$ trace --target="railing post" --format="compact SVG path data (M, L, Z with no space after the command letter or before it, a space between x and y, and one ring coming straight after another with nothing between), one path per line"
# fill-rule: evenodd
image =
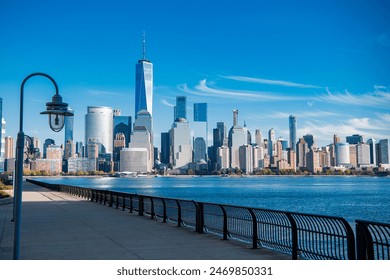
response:
M345 228L347 237L347 244L348 256L348 260L356 260L355 241L355 236L353 231L351 227L348 222L344 219L342 217L341 221Z
M227 240L228 232L228 226L227 215L226 211L222 205L219 205L223 213L223 240Z
M196 232L201 233L203 233L204 220L203 211L203 203L198 203L194 201L192 201L194 204L196 208Z
M138 214L139 216L143 216L144 208L143 197L140 195L138 195L139 205Z
M291 231L292 249L292 260L298 260L298 238L297 225L295 220L290 213L285 213L290 223L291 227Z
M133 197L130 193L129 195L129 212L132 213L133 211L133 202L132 197Z
M178 221L178 227L181 227L182 219L181 210L181 206L178 200L175 200L178 208L178 213L177 211L178 215L177 219Z
M154 219L155 214L154 207L154 202L152 197L149 197L151 202L151 219Z
M109 207L113 207L113 195L111 191L109 193Z
M360 260L374 260L374 256L373 241L371 235L368 230L366 225L357 221L356 222L356 231L357 253L357 259Z
M122 194L122 211L126 210L125 209L125 196L126 195Z
M161 198L163 205L163 223L166 223L167 221L167 216L166 203L164 199L165 198Z
M251 208L247 208L252 218L252 248L255 249L258 247L257 243L258 239L257 220L256 216Z

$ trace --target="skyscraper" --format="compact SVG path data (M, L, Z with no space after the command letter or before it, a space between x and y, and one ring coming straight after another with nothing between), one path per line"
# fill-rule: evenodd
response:
M308 145L309 150L312 149L312 148L314 144L314 136L311 134L307 134L303 136L303 137L305 141Z
M65 122L64 126L65 128L65 135L64 144L65 146L68 141L69 140L73 141L74 120L74 116L73 115L71 116L66 116L64 120ZM69 106L68 111L71 112L72 114L74 113L73 108L72 110Z
M113 150L113 109L110 107L88 106L87 110L87 114L85 116L85 143L89 143L89 140L92 139L98 144L99 148L98 154L112 154ZM89 157L88 152L87 148L87 157Z
M378 164L389 164L390 162L390 144L389 146L390 139L381 139L379 142L379 151Z
M228 144L228 145L230 149L230 164L232 168L237 168L235 167L241 168L240 166L239 147L243 145L247 145L248 143L248 135L246 127L239 126L238 123L238 110L236 109L234 110L233 111L233 125L229 131Z
M346 138L346 142L350 144L354 144L363 143L364 139L363 141L363 136L358 134L355 134L351 136L347 136Z
M273 128L271 128L268 133L268 154L270 158L273 156L274 156L274 149L276 141L275 140L275 132Z
M194 122L207 122L207 103L194 103Z
M174 120L175 122L178 118L182 118L186 120L187 120L186 105L187 107L186 96L176 96L176 105L174 108Z
M296 141L297 125L297 121L295 116L291 115L289 117L289 147L293 150L295 151L296 147L297 139Z
M121 115L117 113L113 118L113 139L115 139L116 135L116 134L121 133L124 135L125 139L125 147L127 147L130 141L130 137L132 130L132 118L129 116L121 116ZM119 110L115 111L118 112L118 111Z
M143 58L139 60L136 66L136 71L135 104L135 115L142 110L146 110L152 115L153 91L153 65L150 61L146 59L145 38L145 34L143 34Z
M161 148L160 146L161 152L161 156L160 161L165 164L169 164L169 160L170 146L169 132L162 132L161 135Z
M191 132L190 130L189 123L183 118L178 118L174 123L170 131L170 162L174 168L182 168L187 166L187 164L192 162Z
M4 136L3 127L2 120L3 122L2 113L2 98L0 97L0 131L0 170L3 170L4 156L4 146L2 145L6 144L1 141L2 140Z

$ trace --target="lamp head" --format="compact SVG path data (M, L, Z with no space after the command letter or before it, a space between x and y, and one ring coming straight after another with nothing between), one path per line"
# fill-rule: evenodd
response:
M68 111L68 104L63 102L62 103L62 98L59 94L55 94L52 98L52 102L45 103L47 108L46 111L39 113L41 114L45 114L49 115L49 123L50 127L54 132L58 132L61 131L64 125L65 121L65 116L73 116L73 113Z

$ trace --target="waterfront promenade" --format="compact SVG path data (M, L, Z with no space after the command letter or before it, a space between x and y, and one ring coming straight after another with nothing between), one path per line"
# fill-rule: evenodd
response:
M176 226L170 223L164 223L104 205L93 203L89 201L63 193L51 191L24 181L22 217L21 248L21 258L28 260L96 260L100 259L105 260L127 259L132 260L230 260L255 260L253 259L276 260L290 259L291 256L266 249L250 249L250 244L246 245L232 240L224 241L214 235L197 233L190 229ZM13 259L13 237L14 223L10 221L12 218L13 204L0 204L0 260Z

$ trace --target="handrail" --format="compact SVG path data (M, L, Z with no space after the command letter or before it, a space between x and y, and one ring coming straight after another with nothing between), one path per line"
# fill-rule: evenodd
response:
M84 197L89 200L106 204L107 200L112 208L115 203L117 208L121 206L123 210L128 207L130 212L137 211L139 216L148 215L152 219L163 219L163 222L170 222L177 223L177 227L184 226L192 228L198 233L208 232L222 236L222 240L235 239L250 244L253 249L262 247L290 254L292 259L302 258L307 259L347 259L352 260L357 259L389 259L390 241L390 224L379 223L356 220L356 234L357 254L355 248L355 236L351 227L345 219L338 217L247 207L201 202L190 200L160 197L89 188L51 184L27 179L33 183L54 190L68 193L74 195ZM134 197L139 207L134 208L133 202ZM129 197L127 206L125 197Z

